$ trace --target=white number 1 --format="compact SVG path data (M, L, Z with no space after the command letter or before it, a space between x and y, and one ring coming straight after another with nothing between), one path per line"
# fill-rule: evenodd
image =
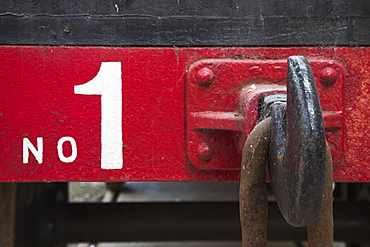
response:
M123 146L122 135L122 95L121 62L102 62L98 74L91 80L85 84L74 86L74 93L84 95L101 95L101 169L121 169L123 166L123 159L122 150Z

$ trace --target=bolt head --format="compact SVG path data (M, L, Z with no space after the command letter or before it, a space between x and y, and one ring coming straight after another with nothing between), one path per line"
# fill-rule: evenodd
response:
M209 161L212 158L214 150L213 149L210 145L211 144L205 143L200 143L197 148L198 156L201 160L205 161Z
M320 82L325 85L328 86L332 86L336 81L338 76L337 72L334 68L330 67L329 67L322 69L320 73Z
M203 68L199 70L198 71L196 75L197 82L202 86L209 86L212 82L214 78L214 75L212 70L208 68Z

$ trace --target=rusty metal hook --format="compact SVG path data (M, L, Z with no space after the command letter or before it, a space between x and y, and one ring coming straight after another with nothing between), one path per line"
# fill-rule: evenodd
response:
M267 190L265 178L265 172L267 157L271 135L271 118L267 118L258 124L250 134L245 144L243 153L240 186L240 215L242 234L242 247L267 247L267 225L268 209ZM332 163L329 145L326 145L326 152L325 167L326 171L325 194L322 210L318 218L314 223L307 226L308 239L309 247L333 247L333 223L332 200Z
M243 150L241 173L239 198L240 206L240 217L242 229L243 242L243 247L249 247L253 246L258 247L267 247L267 226L268 204L268 197L265 178L266 170L266 163L268 155L268 149L271 137L271 118L267 118L258 124L252 131L248 137Z
M330 150L326 142L320 104L312 73L306 59L302 57L295 56L288 59L288 93L288 107L283 102L272 106L272 117L266 119L259 123L249 135L243 150L240 191L240 214L242 226L243 247L248 247L252 246L263 247L267 246L267 191L265 183L265 171L267 159L266 155L269 153L269 175L276 198L280 209L287 222L294 226L308 226L309 247L333 246L332 192L332 164Z

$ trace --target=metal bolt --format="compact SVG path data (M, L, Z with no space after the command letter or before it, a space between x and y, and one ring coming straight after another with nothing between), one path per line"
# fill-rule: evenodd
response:
M213 154L213 148L209 145L211 144L205 143L200 143L197 149L198 155L199 158L204 161L208 161L212 158Z
M203 68L199 70L198 71L196 75L197 82L202 86L209 86L212 82L214 78L214 75L212 70L208 68Z
M330 67L325 67L327 68L322 69L320 73L320 82L325 85L328 86L332 86L336 81L338 76L337 72L334 68Z

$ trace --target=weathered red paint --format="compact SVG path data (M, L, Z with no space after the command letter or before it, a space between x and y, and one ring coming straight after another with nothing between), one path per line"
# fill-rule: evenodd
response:
M327 134L332 151L339 154L334 161L334 181L370 181L370 128L367 122L370 117L368 105L370 101L370 48L152 48L76 47L31 47L1 46L0 51L1 56L0 67L0 118L2 129L0 133L0 181L142 181L239 180L239 171L234 169L234 164L239 165L241 154L237 151L228 161L232 169L225 169L225 163L217 163L210 169L200 169L193 165L187 147L186 127L192 120L187 118L189 71L191 65L204 59L281 60L293 55L302 55L311 60L332 60L344 68L334 83L321 84L320 74L315 78L319 88L321 102L326 113L324 117ZM98 73L101 62L120 61L122 64L123 98L123 146L124 162L123 169L115 170L104 170L100 168L100 96L74 95L73 86L88 82ZM22 164L22 140L25 136L35 144L37 137L43 137L44 141L43 163L39 165L31 154L29 164ZM78 147L78 158L72 163L62 163L58 157L56 147L59 139L64 136L70 136L75 139ZM210 99L202 94L202 107L207 108L212 104L223 107L222 98L223 93L222 88ZM239 150L238 143L233 136L221 134L226 144L225 149ZM224 70L230 81L246 77L241 68L237 70L228 70L225 66ZM217 155L217 150L204 149L197 144L194 150L194 155ZM217 82L217 72L213 71L210 85L197 85L205 90ZM261 68L252 66L248 73L255 75L261 74ZM214 123L219 125L230 124L235 126L236 122L222 121L222 116ZM330 79L333 75L331 69L321 68L326 70L321 75ZM284 78L284 70L271 76ZM70 154L69 145L65 145L65 155ZM234 93L238 95L243 87L238 87ZM202 125L209 124L207 119L202 118ZM255 80L254 84L258 85L261 81ZM229 113L236 109L227 109ZM253 111L246 111L253 115Z

